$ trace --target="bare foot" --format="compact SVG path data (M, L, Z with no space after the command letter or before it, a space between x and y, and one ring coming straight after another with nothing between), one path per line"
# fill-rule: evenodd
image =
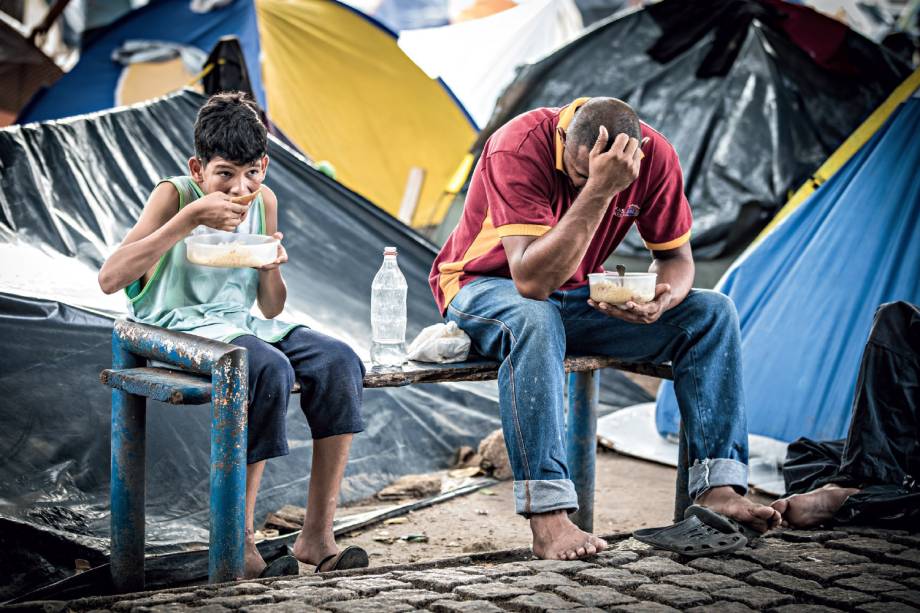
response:
M257 549L253 535L247 534L244 546L244 579L258 578L267 565L261 556Z
M782 515L784 524L797 528L806 528L819 525L831 519L844 503L848 497L861 491L855 488L844 488L834 484L828 484L823 487L804 494L793 495L773 502L771 506Z
M302 530L295 541L293 548L293 555L298 561L315 566L328 556L337 554L339 550L335 542L334 536L330 529L329 533L315 534L308 534L306 530Z
M533 552L541 559L573 560L593 555L607 548L607 543L601 539L576 527L569 519L565 511L561 510L547 513L533 515L530 519L530 524L533 536Z
M739 494L730 486L721 486L710 489L696 499L695 503L708 508L762 533L779 526L782 519L781 513L774 508L756 503Z

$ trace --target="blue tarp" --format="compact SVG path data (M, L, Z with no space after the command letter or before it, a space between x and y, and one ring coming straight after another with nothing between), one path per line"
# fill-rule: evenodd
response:
M719 288L736 302L742 329L745 396L750 432L790 441L802 436L820 440L844 438L847 432L859 363L876 308L883 303L898 300L920 303L920 116L920 99L915 96L900 106L868 142L848 162L742 260L727 273ZM657 405L657 426L661 433L677 431L678 411L672 384L662 386Z
M49 120L107 109L116 106L116 89L123 66L111 59L112 53L128 40L141 39L173 42L197 47L208 54L221 36L234 35L239 39L246 60L253 89L260 106L265 107L265 96L261 80L259 57L260 49L255 9L253 0L236 0L227 6L204 13L194 13L189 9L190 0L158 0L143 8L130 13L107 28L91 41L85 41L79 61L74 68L50 87L38 93L20 114L18 123Z

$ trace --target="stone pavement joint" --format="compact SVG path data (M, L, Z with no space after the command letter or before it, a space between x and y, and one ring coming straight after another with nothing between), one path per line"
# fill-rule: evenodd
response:
M586 613L613 611L628 613L718 612L825 613L841 611L920 613L920 534L849 527L830 530L782 530L755 541L753 545L733 554L692 560L661 552L624 535L606 537L611 546L606 552L584 561L534 560L526 551L515 550L365 570L176 588L162 591L36 603L0 607L0 612L22 610L56 613L397 613L426 610L435 613L500 613L504 611Z

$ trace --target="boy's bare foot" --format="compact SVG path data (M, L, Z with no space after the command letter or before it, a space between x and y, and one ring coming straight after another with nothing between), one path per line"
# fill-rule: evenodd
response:
M834 484L828 484L823 487L804 494L793 495L773 502L771 506L782 515L784 524L797 528L807 528L821 524L831 519L844 503L848 497L860 491L856 488L844 488Z
M593 555L607 548L607 543L602 539L581 530L572 523L564 510L532 515L530 525L533 536L533 552L541 559L573 560Z
M259 577L262 572L267 566L257 549L254 538L247 534L244 546L244 578L249 579Z
M302 530L295 541L293 548L293 555L298 561L315 566L328 556L337 554L339 550L335 542L334 536L332 532L316 534L308 534L306 530Z
M771 529L778 527L782 519L781 513L774 508L756 503L739 494L730 486L721 486L710 489L696 499L694 503L708 508L760 532L765 532Z

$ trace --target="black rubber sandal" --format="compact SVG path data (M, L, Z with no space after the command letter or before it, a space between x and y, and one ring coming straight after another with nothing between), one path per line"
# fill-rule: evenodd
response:
M691 505L685 510L684 518L696 517L703 523L716 529L724 533L730 533L734 532L743 535L749 543L763 535L756 530L731 518L721 514L701 505Z
M358 568L367 568L369 565L369 559L365 550L359 547L351 545L345 548L338 553L326 557L316 566L315 573L319 573ZM329 561L333 562L328 567L323 568Z
M670 526L637 530L633 534L634 538L644 543L691 558L709 556L733 552L744 547L747 543L747 539L742 535L736 532L726 533L702 522L698 517L692 516Z
M260 573L259 578L263 578L299 575L299 566L296 558L290 555L282 555L268 564L264 570Z

